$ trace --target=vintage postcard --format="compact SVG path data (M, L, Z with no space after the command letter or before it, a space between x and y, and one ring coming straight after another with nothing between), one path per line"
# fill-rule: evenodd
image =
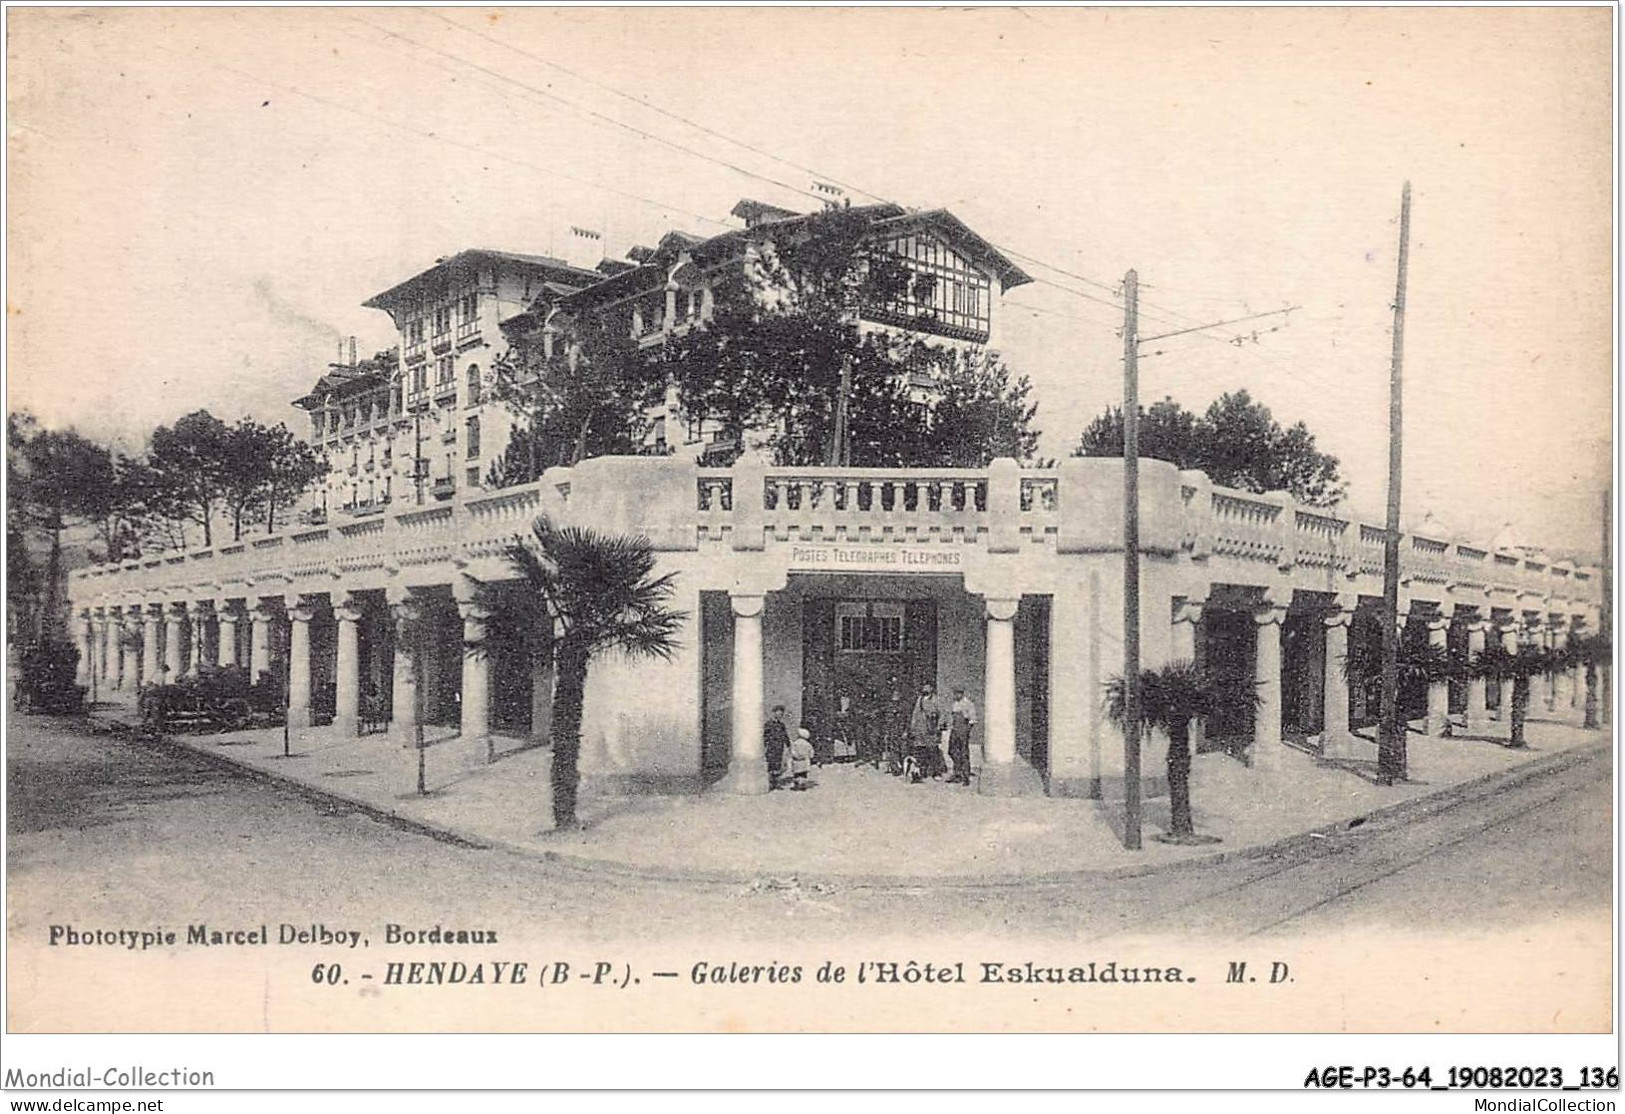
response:
M1615 1024L1612 624L1613 9L1607 8L8 8L6 1024L9 1033L1611 1033ZM1417 1058L1405 1087L1603 1087L1614 1061L1446 1062ZM129 1087L211 1086L194 1066L118 1068Z

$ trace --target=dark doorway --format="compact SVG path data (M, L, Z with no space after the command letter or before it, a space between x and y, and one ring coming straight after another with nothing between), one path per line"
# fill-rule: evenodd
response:
M843 695L858 722L879 723L895 692L905 705L910 705L924 683L937 684L937 608L934 599L852 600L824 598L803 602L803 682L801 716L820 749L827 747Z

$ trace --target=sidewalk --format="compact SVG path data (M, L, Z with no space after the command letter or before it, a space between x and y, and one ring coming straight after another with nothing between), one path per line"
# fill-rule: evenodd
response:
M170 742L228 764L289 783L440 837L595 869L649 878L707 881L823 879L850 884L1015 884L1079 874L1138 871L1255 849L1507 770L1559 752L1608 742L1612 734L1553 723L1530 722L1527 749L1515 751L1485 740L1410 737L1410 782L1391 788L1373 783L1374 762L1328 762L1285 746L1265 767L1248 768L1221 754L1200 755L1193 764L1192 794L1197 831L1222 837L1222 844L1196 847L1168 846L1151 839L1167 822L1167 798L1147 800L1144 850L1125 851L1113 826L1121 824L1121 805L1069 799L984 797L964 788L936 782L913 785L873 769L836 766L815 770L812 790L745 797L722 793L671 797L582 797L583 831L551 832L548 750L501 739L496 763L460 753L455 736L443 732L428 750L431 792L416 794L414 756L381 734L341 740L320 732L284 759L281 729L176 737ZM97 718L128 723L127 712L98 708Z

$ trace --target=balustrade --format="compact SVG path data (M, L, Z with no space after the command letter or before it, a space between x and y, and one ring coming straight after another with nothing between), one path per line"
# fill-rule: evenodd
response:
M995 469L697 468L691 504L671 507L672 516L688 515L703 540L723 537L739 515L757 515L770 536L787 537L807 531L909 535L983 545L997 515L1015 514L1020 535L1040 541L1079 506L1093 505L1065 489L1057 470L1022 470L1010 488L995 489ZM386 559L412 564L491 557L527 530L546 504L570 506L570 472L548 480L494 491L465 490L444 501L380 505L378 513L333 524L294 523L277 533L75 571L70 591L77 600L155 597L211 584L238 585L329 568L344 571L375 567ZM1194 559L1267 564L1274 570L1298 568L1376 579L1382 574L1385 529L1326 509L1299 506L1278 493L1263 495L1209 486L1199 475L1187 472L1178 489L1183 549ZM1595 604L1599 586L1595 572L1520 550L1513 552L1414 533L1401 537L1402 567L1407 580L1546 601L1554 606ZM1302 585L1324 590L1324 578Z

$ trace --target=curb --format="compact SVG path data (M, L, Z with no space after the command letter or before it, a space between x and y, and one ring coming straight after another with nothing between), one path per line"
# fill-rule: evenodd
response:
M1611 735L1425 794L1263 843L1236 847L1167 862L1013 875L848 875L664 869L484 837L449 825L424 822L371 802L309 784L169 736L144 734L121 721L90 715L88 720L104 725L117 735L195 756L216 767L290 789L314 803L338 803L395 828L468 849L499 851L583 874L672 884L747 886L767 881L783 884L780 888L812 887L844 890L1007 889L1126 879L1207 868L1223 864L1270 857L1308 848L1331 848L1327 837L1350 830L1401 820L1413 814L1441 811L1461 801L1571 767L1612 746Z
M252 780L285 788L316 804L339 804L390 826L442 842L471 849L488 850L497 845L481 837L444 825L431 824L402 814L368 801L335 791L316 787L300 780L263 769L227 755L200 747L172 736L146 733L122 721L93 715L86 718L118 737L134 742L149 744L199 759L208 765Z

